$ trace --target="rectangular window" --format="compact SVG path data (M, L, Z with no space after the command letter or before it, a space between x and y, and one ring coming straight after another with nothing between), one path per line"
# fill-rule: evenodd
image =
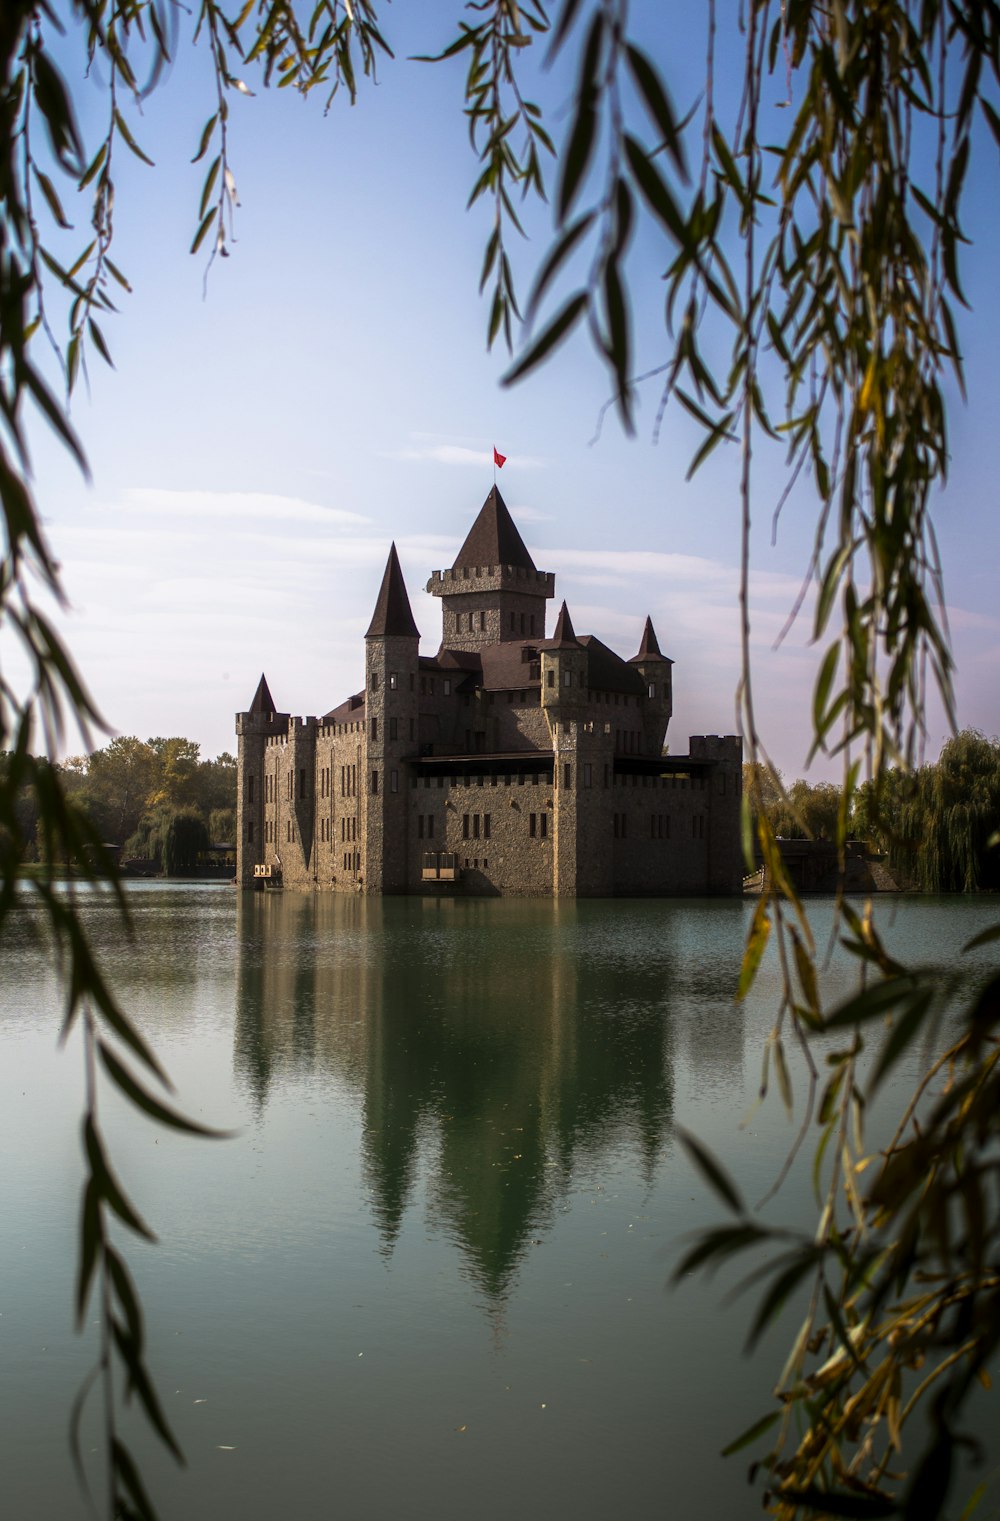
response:
M486 616L484 611L481 611L479 615L479 625L480 631L485 631L486 625Z
M473 832L473 839L480 839L480 816L478 813L472 816Z
M389 724L389 740L394 741L398 739L398 721L396 717L391 717L388 722Z
M373 717L371 720L371 741L377 741L378 735L378 719Z
M452 682L450 678L444 678L443 687L445 696L450 696L452 691Z
M647 689L648 699L655 699L656 692L655 683L650 682Z
M488 840L491 836L491 815L488 813L483 816L483 837Z
M254 838L254 826L252 821L249 821L247 825L247 839L248 843L252 843Z
M470 836L470 818L468 814L463 814L463 839L468 839Z
M398 771L393 769L390 773L390 791L393 793L398 793Z
M592 787L592 767L590 763L585 763L583 769L583 784L586 789Z
M389 686L391 690L398 690L398 674L395 672L391 672L389 676Z
M373 691L377 691L379 686L379 674L377 670L373 670L370 675L370 686Z
M544 811L540 816L540 832L542 838L546 838L548 833L548 815Z
M379 774L377 769L373 769L371 775L371 790L373 795L378 794L378 788Z
M563 673L563 684L566 688L572 685L572 670L566 669Z
M547 686L550 688L554 687L554 670L550 667L547 671Z
M536 836L537 815L534 813L529 813L529 834L531 838Z
M247 796L248 803L252 804L254 800L254 778L253 774L250 774L247 780L248 791Z
M567 762L564 765L564 776L563 778L565 788L571 788L571 780L572 774L571 763Z

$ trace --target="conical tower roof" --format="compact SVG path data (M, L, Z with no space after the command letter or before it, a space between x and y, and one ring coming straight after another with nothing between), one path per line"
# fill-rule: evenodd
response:
M390 550L380 590L371 622L365 637L400 636L419 638L419 633L414 620L394 542Z
M561 605L552 639L546 642L549 646L568 645L574 645L578 643L565 599Z
M525 568L534 572L536 568L515 524L498 489L493 486L454 562L453 569L508 565Z
M638 654L632 657L629 663L643 663L657 661L673 664L669 657L665 657L660 650L655 632L650 618L647 614Z
M257 689L249 709L250 714L271 714L277 711L266 681L265 676L262 672Z

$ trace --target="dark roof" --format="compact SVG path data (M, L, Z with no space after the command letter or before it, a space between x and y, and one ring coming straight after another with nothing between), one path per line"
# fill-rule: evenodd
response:
M506 641L487 646L481 650L482 668L482 684L485 689L497 691L523 689L539 685L539 676L531 674L532 662L537 659L536 645Z
M394 542L390 550L379 594L371 622L365 637L370 638L384 636L403 636L419 638L419 633L414 620Z
M277 711L266 681L265 675L262 673L256 692L248 712L259 714L265 713L269 714Z
M363 716L363 711L365 707L365 691L351 696L343 702L323 716L323 722L343 723L356 721Z
M644 695L645 686L641 676L630 664L592 635L582 635L578 641L588 652L588 685L591 690L607 690Z
M563 600L552 637L538 642L538 649L549 649L565 647L579 647L580 642L576 636L566 603Z
M661 654L650 616L647 616L638 653L631 658L630 664L644 662L659 661L670 664L674 662Z
M534 572L536 568L498 489L495 485L490 492L454 562L453 569L507 565L526 568Z

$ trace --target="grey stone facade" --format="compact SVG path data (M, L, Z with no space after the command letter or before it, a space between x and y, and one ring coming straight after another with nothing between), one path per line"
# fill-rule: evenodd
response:
M638 654L626 661L592 636L577 636L564 603L551 637L545 637L545 604L554 596L554 576L536 569L497 489L492 489L451 569L433 573L426 590L442 600L443 640L433 658L419 655L419 636L393 545L365 643L365 688L322 717L297 718L277 710L263 675L249 710L238 714L238 886L373 893L462 893L481 895L587 896L739 893L743 884L740 842L741 744L737 737L693 736L686 757L663 753L672 707L672 662L661 653L649 618Z

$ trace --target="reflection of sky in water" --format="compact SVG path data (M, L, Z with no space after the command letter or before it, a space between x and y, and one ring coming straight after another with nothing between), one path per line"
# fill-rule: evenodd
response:
M456 902L236 896L227 889L149 886L134 890L135 941L121 939L110 904L91 902L87 918L125 1000L164 1056L184 1104L201 1120L240 1127L236 1140L211 1146L158 1132L104 1103L109 1145L126 1182L162 1237L155 1250L129 1249L146 1300L157 1380L191 1461L183 1475L146 1456L165 1519L268 1521L293 1499L306 1517L337 1504L350 1516L486 1517L661 1515L665 1496L679 1515L740 1514L751 1505L739 1463L718 1464L719 1447L761 1412L784 1351L776 1337L751 1365L738 1355L747 1307L720 1308L725 1286L686 1283L671 1296L662 1290L682 1237L719 1214L675 1142L681 1124L714 1146L751 1199L766 1192L794 1134L776 1099L752 1108L777 983L771 956L745 1010L731 1004L749 910L739 902ZM79 1052L53 1056L58 990L24 917L15 918L0 973L0 1147L20 1165L0 1173L3 1388L9 1451L4 1492L13 1514L81 1516L64 1448L65 1416L86 1351L68 1332L78 1181ZM996 903L919 903L879 904L895 952L955 958L962 942L996 916ZM808 1220L808 1183L794 1176L770 1211L773 1219ZM838 952L825 978L846 988L846 959ZM813 905L821 945L830 906Z

